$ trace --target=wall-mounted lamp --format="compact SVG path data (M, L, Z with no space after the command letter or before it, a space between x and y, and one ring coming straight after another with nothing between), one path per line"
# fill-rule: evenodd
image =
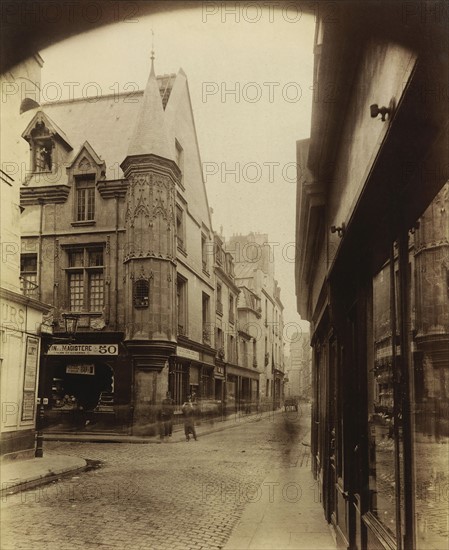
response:
M78 323L79 319L79 315L75 314L65 313L67 314L62 314L62 316L64 320L65 327L65 331L69 336L70 338L74 339L77 331Z
M340 225L342 226L335 226L335 225L330 228L331 233L337 233L340 238L344 235L346 227L344 222Z

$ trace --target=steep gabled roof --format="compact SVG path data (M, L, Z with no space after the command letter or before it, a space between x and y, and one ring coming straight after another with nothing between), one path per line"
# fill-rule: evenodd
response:
M34 111L30 111L23 115L33 117L23 135L34 127L33 118L39 111L51 120L53 128L59 133L63 135L73 149L68 156L67 163L71 165L86 140L106 164L106 179L121 179L123 175L120 165L126 157L131 137L143 99L144 91L133 91L128 93L106 95L95 98L82 98L49 103L43 105ZM165 102L169 101L175 75L157 76L158 87L161 98L165 96Z
M35 127L39 123L43 123L50 133L56 136L59 136L60 138L70 150L73 148L69 140L65 134L57 124L44 112L42 108L38 108L37 111L31 120L22 134L22 137L28 141L31 139L31 133Z
M102 166L104 165L104 161L100 158L96 152L89 143L90 142L86 141L84 143L76 155L68 166L69 168L80 158L82 154L87 152L88 154L97 165Z

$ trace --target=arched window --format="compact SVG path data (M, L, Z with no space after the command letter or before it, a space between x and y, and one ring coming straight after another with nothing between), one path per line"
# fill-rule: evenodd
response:
M139 308L147 308L149 305L149 284L148 280L144 279L140 279L134 282L133 291L133 299L134 307Z

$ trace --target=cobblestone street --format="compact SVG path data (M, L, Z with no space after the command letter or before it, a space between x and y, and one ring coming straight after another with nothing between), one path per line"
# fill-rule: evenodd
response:
M256 420L188 442L182 441L180 432L173 434L174 441L160 444L106 444L45 442L45 453L71 454L105 462L101 468L36 489L8 496L2 504L2 550L23 549L66 550L80 548L180 549L218 549L224 546L247 504L261 498L263 492L271 491L272 499L290 499L295 507L301 490L290 482L288 495L282 487L264 482L271 471L291 468L310 468L308 449L300 443L308 433L308 416L298 420L295 413L279 414Z

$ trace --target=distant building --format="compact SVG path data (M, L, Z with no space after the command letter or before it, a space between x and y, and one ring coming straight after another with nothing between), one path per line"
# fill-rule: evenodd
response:
M235 264L236 282L241 291L238 307L239 317L239 334L241 354L248 365L252 362L260 373L259 394L261 401L279 407L283 398L284 359L283 338L284 323L283 318L283 306L280 296L280 289L277 282L274 278L274 263L273 250L269 243L268 234L251 233L245 236L239 235L232 236L226 243L226 248L233 256Z
M247 373L244 369L240 369L237 344L238 336L238 328L237 306L238 296L240 291L235 282L234 262L230 253L225 251L224 240L218 234L214 234L214 269L216 285L215 298L215 322L214 327L215 331L216 359L216 399L222 400L228 413L238 410L243 397L247 398L247 388L250 383L248 377L254 373Z
M288 381L285 385L285 396L298 396L305 400L309 400L312 396L311 377L311 358L310 335L308 331L294 333L291 338L289 349L290 354L288 360L286 374Z

